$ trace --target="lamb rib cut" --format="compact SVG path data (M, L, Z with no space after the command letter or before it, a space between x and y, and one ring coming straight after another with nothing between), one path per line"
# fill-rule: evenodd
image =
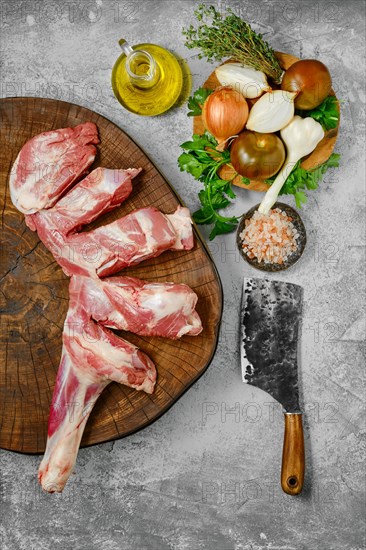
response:
M80 181L95 158L96 150L93 144L98 143L97 129L93 123L86 123L75 127L46 132L31 139L21 150L14 164L10 178L11 197L16 207L25 214L27 226L38 232L40 238L51 252L66 274L71 276L69 309L64 327L62 356L53 396L49 421L46 451L39 470L39 480L45 490L53 492L62 490L73 469L85 425L94 404L105 387L112 381L149 393L153 392L156 379L155 365L146 355L133 345L117 336L106 327L132 331L142 335L156 335L177 339L185 334L196 335L202 331L201 322L195 310L197 295L185 285L169 283L147 283L131 278L99 279L115 273L123 268L157 256L166 250L190 250L194 246L191 219L187 208L178 207L175 213L166 215L152 207L138 210L110 224L88 232L79 232L84 226L122 203L131 193L133 179L141 169L111 170L99 168Z
M114 209L120 205L128 198L132 191L132 180L141 172L141 168L137 169L131 168L126 170L118 169L109 169L98 167L76 185L50 209L42 210L39 215L35 214L25 216L27 225L33 230L37 230L37 223L49 228L49 232L59 232L64 236L68 236L90 223L102 215Z
M192 225L189 210L179 206L174 214L166 215L154 207L143 208L113 222L92 231L69 235L65 235L63 225L60 220L57 208L36 213L31 218L40 238L52 253L66 275L85 275L103 277L109 276L127 267L158 256L166 250L190 250L193 246L193 238Z
M118 337L110 331L92 320L84 308L77 300L77 294L71 292L69 309L64 328L62 357L58 372L50 411L46 451L39 469L39 480L43 488L49 492L61 492L73 469L84 429L92 408L102 391L110 382L114 381L152 394L156 379L156 367L149 357L132 344Z
M158 256L168 250L178 251L183 250L190 250L193 246L192 224L189 209L178 206L176 212L170 215L165 215L154 207L150 207L138 210L108 225L97 229L90 234L90 241L101 254L96 263L96 272L99 277L105 277L113 274L127 267ZM78 235L73 242L78 250L77 240L83 240L84 235Z
M71 279L69 291L73 301L87 305L87 309L92 318L101 325L119 330L129 331L142 336L158 336L173 339L180 338L184 335L197 336L202 330L202 323L195 309L197 302L197 296L186 284L168 283L150 283L131 277L116 277L101 280L96 278L76 276Z
M9 183L12 202L16 208L25 214L30 214L43 209L52 207L63 194L79 179L86 174L88 169L94 161L97 151L94 145L99 143L98 133L95 123L87 122L72 128L66 128L44 132L35 136L22 147L12 167Z

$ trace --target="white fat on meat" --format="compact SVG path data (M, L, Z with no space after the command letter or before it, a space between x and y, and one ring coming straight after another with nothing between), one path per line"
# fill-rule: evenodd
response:
M174 339L179 338L183 335L198 335L202 330L202 323L195 309L198 300L197 296L187 285L168 282L164 283L149 283L132 277L116 277L103 280L87 277L73 277L70 286L70 294L81 303L88 304L88 312L94 320L108 327L132 332L146 336L154 335Z
M32 214L38 211L52 207L63 194L79 179L86 173L96 156L96 149L94 145L99 142L98 133L95 124L87 122L72 128L65 128L49 131L35 136L25 143L18 155L12 167L9 180L11 199L16 208L25 214Z
M94 404L105 387L113 380L149 394L153 392L156 380L156 368L150 358L129 342L118 337L106 327L121 329L143 335L161 336L174 339L186 335L198 335L202 330L201 321L196 310L197 296L187 285L172 283L148 283L128 276L102 280L98 278L98 263L84 257L83 250L89 246L97 248L101 253L100 264L104 276L112 274L124 267L156 256L167 250L188 250L194 246L191 219L187 208L178 207L175 213L166 216L154 208L145 208L130 214L132 220L118 221L90 232L76 233L80 228L121 204L132 191L131 181L141 169L109 170L100 167L79 182L95 158L96 150L94 146L99 141L96 126L88 122L75 127L46 132L33 138L23 146L14 164L10 177L10 191L13 204L26 215L26 223L33 230L37 230L39 236L67 274L71 276L69 309L63 333L63 350L50 410L46 451L39 469L39 481L47 492L61 492L73 469L84 428ZM51 168L47 179L41 171L44 166ZM128 258L123 260L123 248Z
M193 243L192 222L189 210L188 208L179 206L174 214L168 215L166 216L170 222L173 226L177 236L176 243L172 249L175 250L190 249L193 247Z
M91 321L83 308L72 295L63 335L63 349L50 412L46 450L40 466L38 476L43 489L49 492L61 492L73 470L86 422L97 399L106 386L113 381L141 390L152 393L156 379L156 368L152 361L135 346L119 338L108 330L97 325L87 325Z

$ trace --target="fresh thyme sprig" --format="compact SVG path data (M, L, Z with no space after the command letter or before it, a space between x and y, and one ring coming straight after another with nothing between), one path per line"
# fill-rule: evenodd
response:
M201 3L194 12L200 24L196 30L192 24L189 28L183 30L183 34L186 38L186 46L190 49L197 48L201 50L199 57L205 57L210 61L221 61L225 58L232 58L241 63L263 72L277 83L281 81L283 71L273 50L263 38L252 29L250 25L239 17L229 8L227 17L225 17L216 10L214 6L208 7ZM211 24L201 24L205 18L209 21L211 18Z

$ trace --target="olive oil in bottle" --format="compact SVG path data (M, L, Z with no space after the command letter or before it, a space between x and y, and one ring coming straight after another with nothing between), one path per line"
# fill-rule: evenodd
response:
M164 113L177 102L181 94L183 86L183 75L181 67L177 59L167 50L157 45L151 44L140 44L131 48L124 39L119 41L123 52L115 64L112 73L112 85L115 96L124 107L133 113L145 116L154 116Z

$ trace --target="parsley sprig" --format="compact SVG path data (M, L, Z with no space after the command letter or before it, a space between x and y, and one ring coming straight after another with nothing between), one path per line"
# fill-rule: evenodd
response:
M187 116L200 116L202 113L202 108L204 103L207 98L214 90L204 88L200 88L194 92L193 96L189 97L188 102L188 107L190 110Z
M230 152L227 150L220 152L216 150L218 142L210 133L206 132L202 136L194 134L192 140L184 143L181 146L184 151L177 160L181 171L185 171L189 173L196 179L204 183L204 188L198 194L201 205L200 209L193 213L193 219L198 224L213 225L213 228L208 239L213 240L217 235L231 232L235 229L238 222L238 218L234 216L228 217L223 216L217 212L232 204L230 199L235 199L236 196L232 189L231 180L225 180L221 179L218 173L219 169L224 165L230 164ZM250 183L245 177L245 183Z
M338 167L340 156L339 154L333 153L326 162L311 170L306 170L300 166L301 160L297 163L282 188L279 194L282 195L287 194L291 194L295 196L296 207L301 208L307 201L307 196L305 192L307 190L314 190L318 188L318 185L329 168ZM275 176L265 181L270 184L272 184L276 176Z
M335 96L328 96L319 106L312 110L297 110L295 113L302 117L311 117L320 123L325 131L332 129L337 127L339 122L339 116L338 101Z
M238 217L232 216L226 217L217 212L232 204L231 199L237 198L232 188L232 180L222 180L217 172L224 165L230 165L230 151L226 150L222 152L216 151L217 141L210 133L206 132L202 136L194 134L192 140L185 142L181 146L184 151L178 159L180 170L189 173L196 179L204 184L204 188L198 194L201 205L200 209L193 213L193 219L197 224L214 225L208 239L213 240L216 236L234 231L238 222ZM307 202L306 191L317 189L320 181L329 168L338 167L340 155L333 153L326 162L311 170L306 170L300 166L301 160L297 163L280 191L280 195L293 195L298 209ZM274 182L275 176L265 181L270 184ZM249 184L250 180L242 177L243 184Z

